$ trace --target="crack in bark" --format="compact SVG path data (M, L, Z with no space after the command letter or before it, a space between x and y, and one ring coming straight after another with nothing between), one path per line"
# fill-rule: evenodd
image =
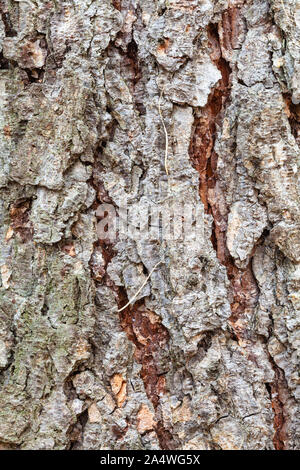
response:
M155 429L161 448L167 450L176 449L176 444L172 435L164 426L159 416L160 414L159 406L160 400L160 395L165 393L165 379L158 365L162 354L167 348L169 337L168 331L161 323L157 316L145 308L143 300L139 300L119 313L120 323L128 338L136 347L135 354L135 358L138 363L142 365L140 376L142 378L147 396L153 405L158 419ZM125 288L116 286L107 273L106 268L108 264L116 253L114 252L113 245L101 240L96 244L101 247L103 256L105 260L105 273L101 282L113 289L116 294L118 306L120 308L128 303L128 299Z
M271 355L269 353L269 361L270 361L275 374L275 380L271 384L271 399L272 407L274 414L274 425L275 433L273 439L274 446L276 450L286 450L285 442L287 438L285 428L285 421L284 405L285 399L284 395L288 392L288 387L283 370L277 365Z
M295 138L296 141L299 146L300 144L300 104L295 104L292 102L291 95L287 93L283 94L283 96L286 105L286 111L290 125L291 129L291 132Z
M87 408L78 415L77 416L76 422L72 425L71 426L67 433L69 437L70 441L70 445L69 450L74 450L78 444L82 442L83 438L83 435L86 423L88 422L88 408Z
M256 244L252 251L248 264L245 269L238 268L228 250L226 241L227 223L227 215L223 213L220 202L221 190L218 184L217 163L218 156L214 150L217 128L222 121L226 104L230 96L231 86L231 70L229 64L222 56L222 49L221 44L226 47L226 36L230 49L235 47L230 38L235 37L234 30L234 15L230 12L224 12L219 28L223 30L222 41L219 35L218 29L215 24L208 25L208 35L211 45L211 58L220 71L222 77L209 96L207 103L199 116L195 118L194 129L189 151L191 160L195 168L199 173L199 192L205 211L213 217L211 241L220 262L226 267L228 278L230 282L231 314L229 320L237 340L249 340L251 335L243 323L239 321L247 311L254 312L259 296L259 288L252 270L252 259L257 246L262 243L265 238L264 234ZM271 399L274 416L274 424L275 434L273 440L275 450L284 450L286 437L285 432L284 401L283 395L287 392L287 384L283 372L276 364L269 353L269 359L276 377L271 385ZM289 103L291 126L298 134L299 125L298 110ZM248 359L257 361L250 352Z
M166 383L164 375L168 370L169 361L164 359L167 355L169 336L168 330L163 325L159 317L145 307L144 300L140 299L119 312L120 323L128 338L135 346L135 359L141 366L140 376L143 381L146 393L154 408L156 423L154 427L161 449L169 450L178 448L178 444L170 431L164 427L160 407L160 396L166 393ZM107 273L107 266L116 254L113 242L99 239L94 245L94 252L100 249L104 260L104 266L98 266L93 263L93 257L91 257L90 265L93 278L96 284L103 284L113 290L116 296L119 310L129 302L125 287L116 286ZM128 82L136 108L141 115L146 112L141 100L141 96L135 90L136 86L142 77L142 73L139 65L137 45L132 37L125 51L118 48L123 56L123 64L130 77ZM97 200L92 208L96 209L100 203L114 204L105 189L101 180L101 173L104 169L96 160L93 176L90 183L96 191ZM109 140L113 139L116 122L114 119L111 125ZM117 429L113 430L118 439L122 438L126 431L122 430L122 436ZM113 4L118 10L122 9L121 1L116 0ZM105 146L107 142L103 141L99 146Z
M153 405L156 416L156 424L154 428L158 438L161 448L165 450L177 449L177 445L176 441L170 431L165 428L162 421L159 404L160 404L160 396L166 393L166 385L164 375L167 371L163 364L168 346L169 334L166 328L162 324L159 317L153 312L151 312L144 306L144 300L141 299L119 312L120 323L122 328L126 333L128 338L136 347L135 354L135 359L142 366L140 376L142 378L147 396ZM95 266L91 258L90 266L93 274L94 282L104 284L115 292L119 310L129 302L125 288L116 286L107 273L107 267L109 263L116 254L113 243L106 240L99 239L94 245L94 251L100 248L104 261L104 267ZM98 201L95 206L99 203L108 202L113 203L99 180L99 175L97 172L97 176L92 180L92 184L98 195ZM118 438L122 437L118 431L116 434Z
M161 448L167 450L176 448L176 443L170 431L164 428L160 415L159 405L160 403L160 396L166 393L166 384L164 374L166 371L163 365L163 357L168 346L169 334L167 330L162 324L159 318L152 312L145 308L143 299L135 303L131 308L129 307L120 313L120 319L123 330L127 332L128 338L136 345L135 358L142 366L140 375L144 383L146 393L153 405L158 419L155 429L160 443ZM127 298L124 289L120 296L123 297L122 304Z
M24 243L30 241L33 237L33 229L32 224L29 218L29 216L31 205L31 200L25 199L21 199L11 205L9 213L11 218L11 228L13 232L18 233L23 244Z
M2 21L4 25L5 32L5 36L8 37L15 37L17 36L17 32L13 27L10 16L9 12L7 10L1 13L1 15ZM4 8L5 7L0 4L0 8Z
M164 372L160 365L168 345L169 335L167 330L162 324L158 316L146 309L143 300L139 300L118 313L122 329L126 332L128 339L134 344L136 348L134 356L137 362L142 366L140 376L142 378L147 396L152 403L156 413L157 421L155 429L161 448L165 450L177 449L177 447L174 437L169 430L165 429L161 419L159 406L160 402L160 396L166 393L166 386ZM96 244L101 247L103 256L105 260L105 274L101 282L113 289L116 294L118 306L120 308L128 303L128 299L125 288L116 286L107 273L106 268L108 264L115 255L112 245L101 240Z

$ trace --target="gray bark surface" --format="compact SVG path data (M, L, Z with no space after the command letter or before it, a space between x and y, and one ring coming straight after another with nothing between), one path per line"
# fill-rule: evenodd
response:
M0 186L1 198L0 257L0 448L31 449L299 449L299 412L300 206L299 202L300 84L300 3L294 0L248 0L0 0ZM168 204L182 199L194 209L200 229L197 239L142 240L138 232L129 238L111 243L97 237L98 209L104 202L118 209L125 205ZM147 280L145 286L127 308L123 308Z

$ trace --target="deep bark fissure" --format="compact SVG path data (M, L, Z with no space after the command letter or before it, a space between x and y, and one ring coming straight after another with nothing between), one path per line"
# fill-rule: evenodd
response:
M126 332L128 339L136 346L135 355L135 359L142 367L140 372L140 376L143 381L146 393L154 408L157 420L155 429L161 448L167 450L176 448L176 444L172 435L164 426L160 418L159 404L160 400L160 394L165 393L165 381L164 374L161 374L157 366L157 362L162 351L166 350L169 337L168 332L159 319L155 317L155 322L151 321L155 314L146 309L143 300L139 300L119 313L120 322L122 329ZM101 247L103 257L105 261L105 265L102 282L114 291L116 295L118 306L120 309L128 303L128 299L125 288L119 287L112 281L106 271L106 267L115 255L113 245L104 240L100 240L95 245ZM125 432L126 431L122 431L122 436Z
M166 393L165 372L161 372L158 364L168 347L169 333L157 315L146 308L144 300L142 299L133 303L119 313L120 323L128 338L135 346L135 359L142 367L139 375L143 381L146 394L153 406L155 413L155 423L154 428L161 448L166 450L177 448L176 440L170 431L164 427L159 406L160 402L160 395ZM100 249L104 260L104 266L99 269L90 262L90 265L95 283L104 284L115 292L119 310L129 302L125 287L116 286L107 273L107 266L116 254L113 243L106 239L100 239L94 243L94 250ZM127 81L134 99L134 105L139 114L143 115L145 111L143 104L136 95L135 88L142 76L138 55L137 45L132 37L125 51L117 46L118 52L124 57L122 65L127 71L130 77ZM104 203L114 204L104 187L101 178L101 172L105 170L99 167L90 182L98 195L93 208L97 209L98 205ZM115 128L118 124L114 119L110 126L108 141L113 141ZM113 4L118 10L122 10L121 2L117 0ZM116 430L116 437L120 438L127 432ZM99 143L99 151L106 146L106 139ZM99 160L96 155L94 169L99 165ZM116 46L112 43L111 48ZM111 109L106 110L111 113Z
M77 416L76 423L74 423L71 427L68 432L70 443L69 450L77 449L76 448L76 444L81 443L83 439L83 435L85 426L88 421L88 408L83 411Z
M140 375L144 383L146 393L149 399L152 403L156 414L157 423L155 429L161 448L166 450L175 449L176 445L174 437L164 426L160 417L159 402L160 404L160 395L166 393L165 373L160 373L157 363L159 360L162 352L167 350L167 346L169 338L169 333L157 317L154 322L151 318L154 314L145 308L144 301L140 300L133 305L120 312L120 319L122 327L127 334L129 339L136 345L135 357L138 363L142 364ZM123 297L122 305L127 300L127 297L123 288L120 297Z
M143 381L146 394L154 407L155 413L156 423L154 427L161 448L167 450L176 449L176 442L171 432L164 427L160 414L159 404L160 402L160 395L166 392L165 374L161 372L157 364L163 353L168 348L169 334L168 332L154 312L149 311L145 306L144 300L142 299L133 303L123 310L119 312L120 323L122 328L126 333L128 338L135 346L135 359L142 367L140 372L140 376ZM104 266L99 269L90 262L92 272L95 283L104 284L115 292L118 306L120 310L129 302L125 287L116 286L107 273L107 266L116 254L113 243L106 239L99 239L94 245L95 249L100 248L104 261ZM112 201L99 180L99 172L97 177L90 181L98 195L98 200L95 204L95 209L98 204L109 202L112 203ZM118 438L120 438L120 431L117 430ZM126 432L122 430L122 436Z
M288 117L291 129L291 131L298 145L300 144L300 104L294 104L292 101L291 95L289 94L283 94L283 97L285 101L286 105L286 110Z
M277 365L271 355L269 353L269 360L274 371L275 377L274 381L270 384L271 388L271 402L274 415L274 427L275 433L273 439L274 446L276 450L285 450L285 444L287 436L285 430L285 422L286 420L284 410L284 395L288 392L288 388L284 373L282 369Z
M218 196L215 191L218 180L217 164L218 156L214 149L217 129L223 118L228 100L230 99L231 85L230 79L231 71L229 64L222 56L218 28L213 23L208 26L208 37L210 41L212 52L211 56L221 73L222 77L209 95L207 103L201 111L200 116L195 118L194 129L189 150L191 159L195 168L199 173L199 193L206 213L213 216L211 241L219 260L226 268L228 278L230 282L231 316L228 321L232 327L236 340L249 339L249 329L240 326L238 321L243 315L246 309L254 312L259 296L259 288L252 269L252 261L256 248L264 241L266 234L262 235L253 248L248 264L244 269L238 268L228 250L226 240L227 219L218 205ZM274 428L275 432L273 442L276 450L284 450L286 436L284 429L285 420L282 390L287 391L287 385L283 371L279 368L270 354L268 353L269 360L274 371L275 379L270 385L271 403L274 415ZM292 104L290 99L286 99L290 112L290 121L294 136L297 138L299 126L298 107ZM231 31L232 23L232 12L228 11L222 15L222 26L225 32L225 47L227 37L235 34ZM250 352L248 358L254 360Z
M13 37L17 36L17 32L13 27L10 17L9 12L6 11L6 12L1 13L1 17L4 25L6 38L7 37ZM0 5L0 8L2 8L2 5Z
M135 359L142 367L140 372L140 376L143 381L146 393L154 408L157 420L155 429L161 448L167 450L176 448L174 437L164 426L159 416L160 415L159 408L160 394L165 392L165 381L164 374L160 375L156 362L162 352L167 346L169 335L167 330L158 319L152 324L151 318L154 314L146 309L143 300L139 300L119 313L120 323L122 328L126 333L128 338L135 346ZM102 252L105 262L105 271L101 282L105 283L109 288L113 289L116 295L118 306L120 309L128 303L128 299L125 288L119 287L112 281L106 271L107 266L115 254L113 245L101 239L96 245L101 247ZM149 313L150 317L146 314Z

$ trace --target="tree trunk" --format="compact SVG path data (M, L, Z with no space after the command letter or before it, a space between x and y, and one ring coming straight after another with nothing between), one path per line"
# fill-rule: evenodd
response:
M298 186L300 101L300 11L295 0L136 0L1 0L0 38L1 172L0 440L2 449L299 449L298 379L300 254L300 211ZM122 233L120 222L124 215L126 231Z

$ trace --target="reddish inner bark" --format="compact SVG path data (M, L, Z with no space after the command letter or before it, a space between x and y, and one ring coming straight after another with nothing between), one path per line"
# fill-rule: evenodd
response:
M245 269L238 268L228 250L226 242L227 216L222 212L217 187L218 178L217 169L217 162L218 156L214 149L217 127L222 122L226 104L229 100L231 87L230 78L231 71L229 65L222 56L219 34L215 25L209 25L208 34L211 46L211 58L220 71L222 76L210 95L207 104L202 110L200 117L195 117L194 131L189 150L191 159L195 168L199 173L199 193L206 212L212 215L213 223L211 240L220 261L226 268L228 277L230 281L231 315L229 320L238 340L248 339L248 334L242 323L238 321L246 312L255 308L259 294L259 290L252 271L251 260ZM275 379L271 387L272 391L272 406L274 413L274 426L275 432L273 441L275 449L280 450L284 449L286 437L284 413L283 409L284 401L283 397L286 391L286 383L282 372L276 365L272 358L270 358L275 374ZM235 49L238 31L237 21L239 12L238 8L231 8L223 14L220 26L222 30L222 47L228 50ZM295 129L296 113L294 108L290 106L292 121ZM247 359L255 360L250 353Z

